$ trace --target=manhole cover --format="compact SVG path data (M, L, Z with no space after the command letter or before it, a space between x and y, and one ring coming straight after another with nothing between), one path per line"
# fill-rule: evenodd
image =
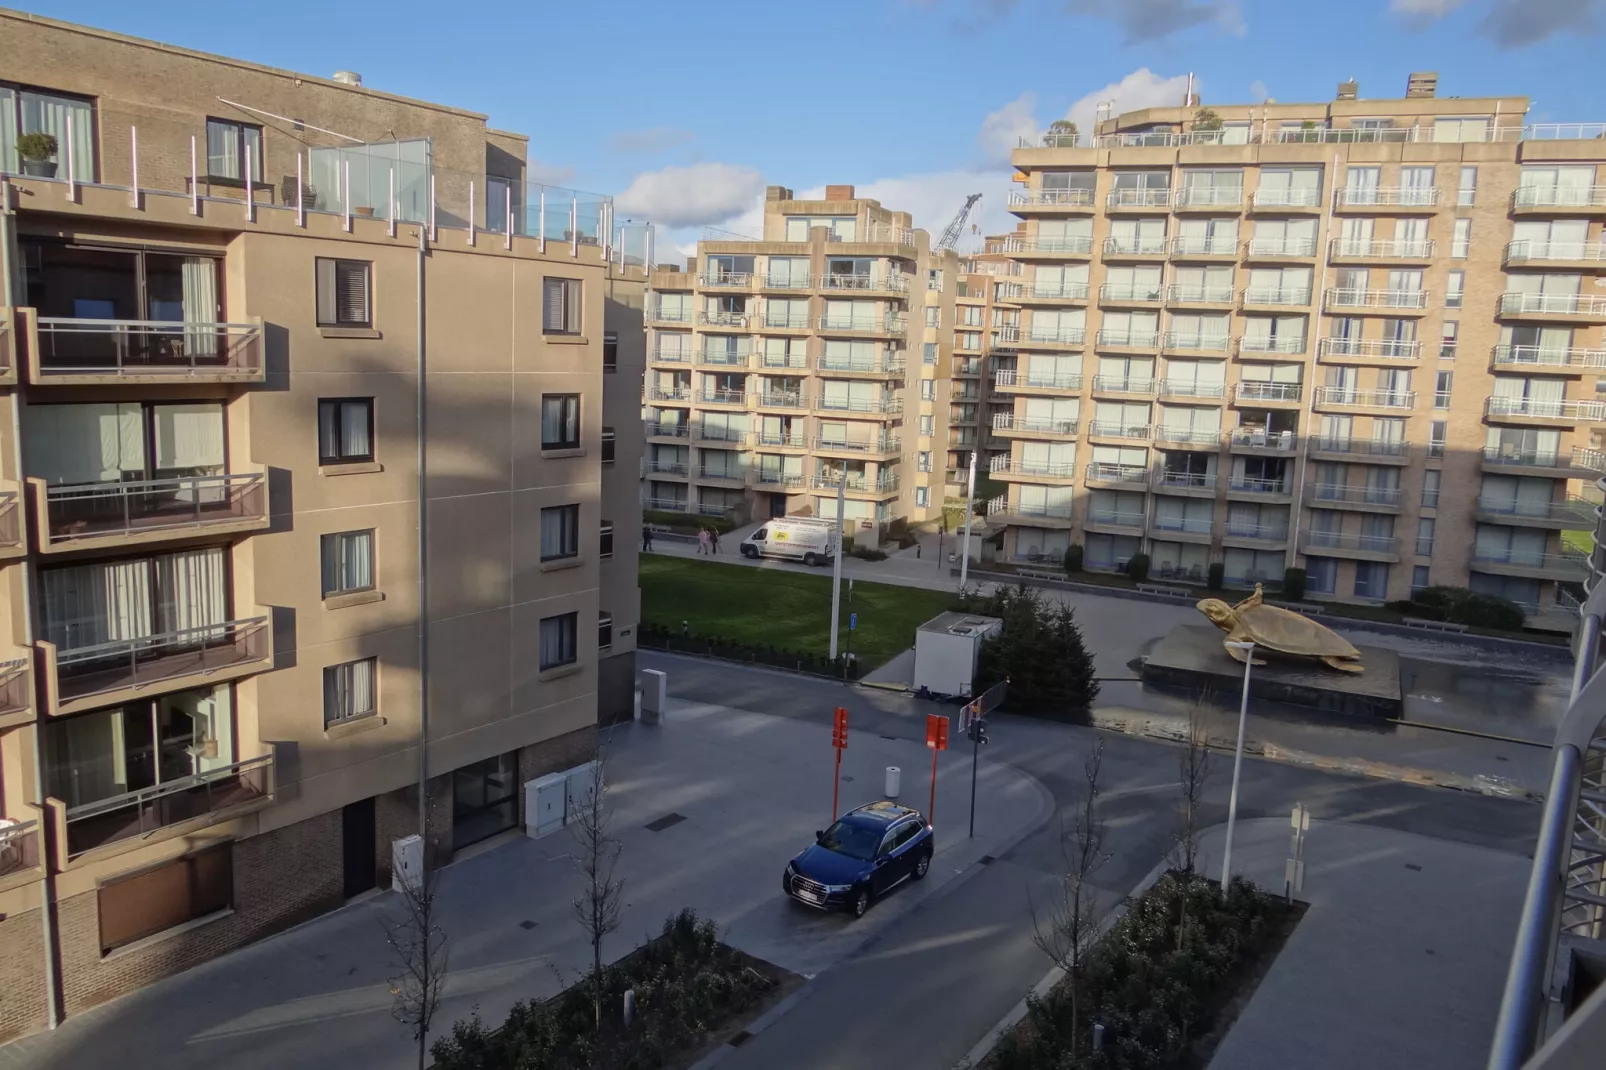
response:
M1405 863L1405 868L1412 871L1418 872L1422 872L1422 866L1418 864Z
M532 920L527 920L520 921L519 928L526 930L531 930L536 927L538 923Z
M845 775L841 777L842 782L847 783L852 782L854 778L850 775Z
M685 820L684 816L677 813L670 813L649 823L645 827L648 831L658 832L666 829Z

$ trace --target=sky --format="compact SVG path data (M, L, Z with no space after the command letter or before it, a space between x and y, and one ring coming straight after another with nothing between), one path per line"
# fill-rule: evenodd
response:
M372 88L487 113L493 127L529 134L532 179L616 196L616 217L658 224L661 249L689 249L704 227L755 235L765 185L785 185L804 197L843 182L939 233L972 192L984 196L960 250L1013 225L1005 209L1011 147L1065 116L1087 130L1097 101L1114 100L1116 111L1181 102L1190 72L1203 104L1331 100L1338 82L1355 77L1362 97L1400 97L1409 71L1437 70L1440 96L1526 95L1533 101L1529 122L1606 122L1606 87L1599 78L1606 0L817 0L805 6L750 0L547 2L475 8L472 18L447 19L452 6L399 0L277 0L267 7L186 0L131 5L124 0L34 0L28 11L320 76L355 69Z

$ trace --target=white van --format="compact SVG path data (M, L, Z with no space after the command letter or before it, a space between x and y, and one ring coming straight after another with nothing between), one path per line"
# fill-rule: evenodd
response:
M835 522L818 518L784 517L769 520L740 543L740 552L751 559L765 556L798 560L811 566L828 564L832 562L837 543L834 533L837 527Z

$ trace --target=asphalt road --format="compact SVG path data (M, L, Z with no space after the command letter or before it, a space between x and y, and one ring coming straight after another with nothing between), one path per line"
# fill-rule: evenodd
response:
M1036 777L1053 794L1060 813L989 864L978 866L851 957L819 976L796 1007L720 1062L728 1070L828 1067L838 1070L900 1066L951 1067L1048 969L1050 962L1033 946L1029 903L1046 901L1061 870L1061 828L1069 823L1087 756L1099 742L1104 747L1100 791L1111 857L1094 879L1111 904L1128 893L1173 847L1180 747L1027 718L993 717L988 758L1012 763ZM1504 850L1526 858L1538 828L1540 808L1529 803L1331 773L1245 757L1238 813L1243 818L1286 816L1297 801L1309 806L1314 819L1306 857L1321 851L1321 821L1358 822ZM837 704L849 707L851 731L923 739L925 714L954 709L894 694L700 660L642 653L641 667L667 669L672 695L824 722ZM1215 754L1212 761L1201 828L1225 821L1232 758ZM939 816L938 837L964 835L964 815Z

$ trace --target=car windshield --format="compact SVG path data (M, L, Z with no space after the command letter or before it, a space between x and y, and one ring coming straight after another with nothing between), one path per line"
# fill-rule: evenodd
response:
M838 820L820 838L819 845L834 852L859 860L868 861L873 859L882 837L882 829Z

